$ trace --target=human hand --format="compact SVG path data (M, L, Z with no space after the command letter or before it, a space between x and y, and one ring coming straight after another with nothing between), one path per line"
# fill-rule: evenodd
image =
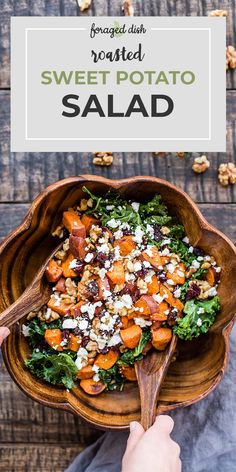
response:
M10 330L6 327L0 327L0 347L2 343L5 338L10 334Z
M130 433L122 463L122 472L142 472L147 469L150 472L181 472L180 448L178 444L171 439L170 434L174 425L172 418L166 415L162 415L157 417L154 424L145 432L142 426L137 422L131 422L130 427Z

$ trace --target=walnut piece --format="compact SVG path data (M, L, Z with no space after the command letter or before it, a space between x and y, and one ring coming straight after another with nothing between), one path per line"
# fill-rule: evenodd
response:
M218 9L211 11L209 14L209 16L214 17L226 17L228 16L228 12L227 10L223 10Z
M111 152L95 152L94 155L93 162L95 165L106 166L110 166L113 162L113 153Z
M235 46L230 45L226 47L226 70L231 69L232 69L236 68L236 51L234 47Z
M77 0L77 2L81 12L85 11L86 10L91 6L92 0Z
M206 171L210 166L210 163L206 156L207 155L201 155L203 156L196 157L192 166L193 171L197 173L202 173Z
M134 16L134 8L132 4L132 0L124 0L123 3L122 11L123 10L125 16Z
M235 184L236 182L236 168L234 164L235 163L230 162L225 164L224 163L220 164L218 171L218 179L221 185L223 186L227 186L230 184Z

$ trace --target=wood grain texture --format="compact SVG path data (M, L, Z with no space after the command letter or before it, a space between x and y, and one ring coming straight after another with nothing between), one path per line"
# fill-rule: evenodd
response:
M30 0L21 0L17 1L5 0L0 0L0 9L1 13L0 20L0 88L6 88L10 86L10 71L9 61L10 53L10 16L75 16L80 15L84 16L88 15L105 16L122 16L121 1L113 0L94 0L91 8L86 12L81 14L77 5L76 0L67 0L65 1L55 0L31 2ZM236 44L236 36L234 20L235 16L235 6L234 2L211 0L191 0L185 2L181 0L164 0L160 1L156 0L133 0L135 11L135 15L140 16L207 16L210 11L219 8L228 10L227 25L227 44ZM236 87L236 72L229 71L227 74L227 88L231 89Z
M236 145L236 91L229 91L227 97L228 101L227 148L227 153L210 153L211 168L203 175L195 174L191 168L193 157L181 159L173 155L166 157L155 157L150 153L114 153L114 164L108 168L92 165L92 154L86 153L10 153L10 91L0 91L0 175L1 181L0 192L0 202L26 202L31 200L48 185L60 179L75 175L89 173L115 179L136 175L154 175L170 181L183 189L197 202L236 202L236 186L222 187L217 180L217 170L220 163L231 161L236 163L235 149Z
M55 445L54 446L42 445L29 445L23 444L16 447L10 444L1 445L0 450L0 472L64 472L65 468L71 463L74 458L82 449L74 445L64 447Z
M216 227L221 231L225 233L235 244L236 242L236 229L235 224L236 204L200 204L198 205L202 213L211 224ZM0 240L4 238L8 233L21 223L29 208L31 204L21 204L17 203L3 204L0 203Z
M135 367L140 395L141 411L141 419L140 421L145 431L153 425L156 417L156 410L158 410L158 398L171 360L176 350L177 338L175 334L173 334L170 344L163 350L158 351L154 350L153 352L149 353L141 360L135 363Z
M234 319L236 304L236 294L233 289L236 277L236 250L232 243L204 220L197 207L188 196L168 182L152 177L137 177L116 181L88 175L70 178L54 184L44 191L33 204L30 212L22 225L13 232L1 245L0 291L1 295L0 300L1 310L18 298L35 275L42 262L51 252L51 248L59 244L50 235L60 221L62 212L67 208L77 203L83 194L82 189L85 184L95 194L103 194L111 187L118 190L125 198L134 199L138 194L141 198L150 199L155 193L160 194L171 210L183 224L192 244L202 247L206 253L211 254L222 268L221 283L218 291L222 301L221 311L209 333L189 343L177 341L179 354L175 362L171 364L159 396L159 411L166 411L191 404L203 398L214 389L221 379L227 365L229 346L228 336ZM123 392L115 391L109 394L104 393L95 397L88 396L80 387L75 387L71 392L48 385L32 376L25 366L25 361L29 353L29 347L22 336L20 326L14 324L11 335L3 346L4 358L10 372L15 381L30 397L47 405L77 413L94 425L104 429L127 429L130 421L140 419L140 402L137 384L127 384Z

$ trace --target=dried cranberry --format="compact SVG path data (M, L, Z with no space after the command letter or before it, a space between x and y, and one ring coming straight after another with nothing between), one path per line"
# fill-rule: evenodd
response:
M81 331L77 326L74 330L74 332L75 336L79 336L81 333Z
M122 230L124 236L132 235L131 234L131 229L126 229Z
M90 340L89 336L85 336L82 338L81 345L83 347L85 347L88 343Z
M102 252L99 252L96 257L96 261L103 264L104 263L108 260L108 258L106 254Z
M198 257L203 257L205 255L204 251L200 248L198 247L194 247L193 250L194 255Z
M62 339L65 341L69 341L70 332L69 329L63 329L62 332Z
M44 351L47 350L48 346L47 342L44 340L43 340L37 345L39 346L37 346L40 351Z
M214 269L215 283L219 283L220 279L220 272L216 272Z
M167 319L168 324L171 326L173 326L175 323L178 316L178 311L176 309L172 308L169 312Z
M163 283L167 281L167 278L164 272L162 272L158 274L159 281Z
M131 297L133 302L136 302L140 297L140 292L138 288L136 283L127 283L124 288L120 291L120 295L123 296L121 295L129 294Z
M154 235L153 236L155 241L158 242L162 241L164 238L163 234L161 232L161 227L158 225L154 225L153 227L154 231Z
M98 295L99 289L97 282L94 280L93 280L88 283L87 288L89 290L90 294L92 294L94 297Z
M201 291L200 287L196 284L195 283L191 284L187 292L186 297L186 301L195 298L200 295Z
M81 261L77 260L76 265L73 269L77 274L81 273L84 267L84 263Z
M146 277L144 276L148 273L149 269L144 267L142 269L136 272L136 275L141 278Z
M104 347L104 348L99 350L99 353L103 354L107 354L109 352L110 348L108 347Z

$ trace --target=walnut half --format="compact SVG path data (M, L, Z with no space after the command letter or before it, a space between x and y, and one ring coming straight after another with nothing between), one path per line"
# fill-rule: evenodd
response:
M94 155L93 162L95 165L106 166L110 166L113 162L113 153L111 152L95 152Z
M227 186L230 184L235 184L236 182L236 168L234 164L235 163L230 162L225 164L224 163L220 164L218 171L218 179L221 185L223 186Z
M192 166L193 171L197 173L202 173L206 171L210 166L210 162L209 161L205 155L201 155L203 156L196 157Z

